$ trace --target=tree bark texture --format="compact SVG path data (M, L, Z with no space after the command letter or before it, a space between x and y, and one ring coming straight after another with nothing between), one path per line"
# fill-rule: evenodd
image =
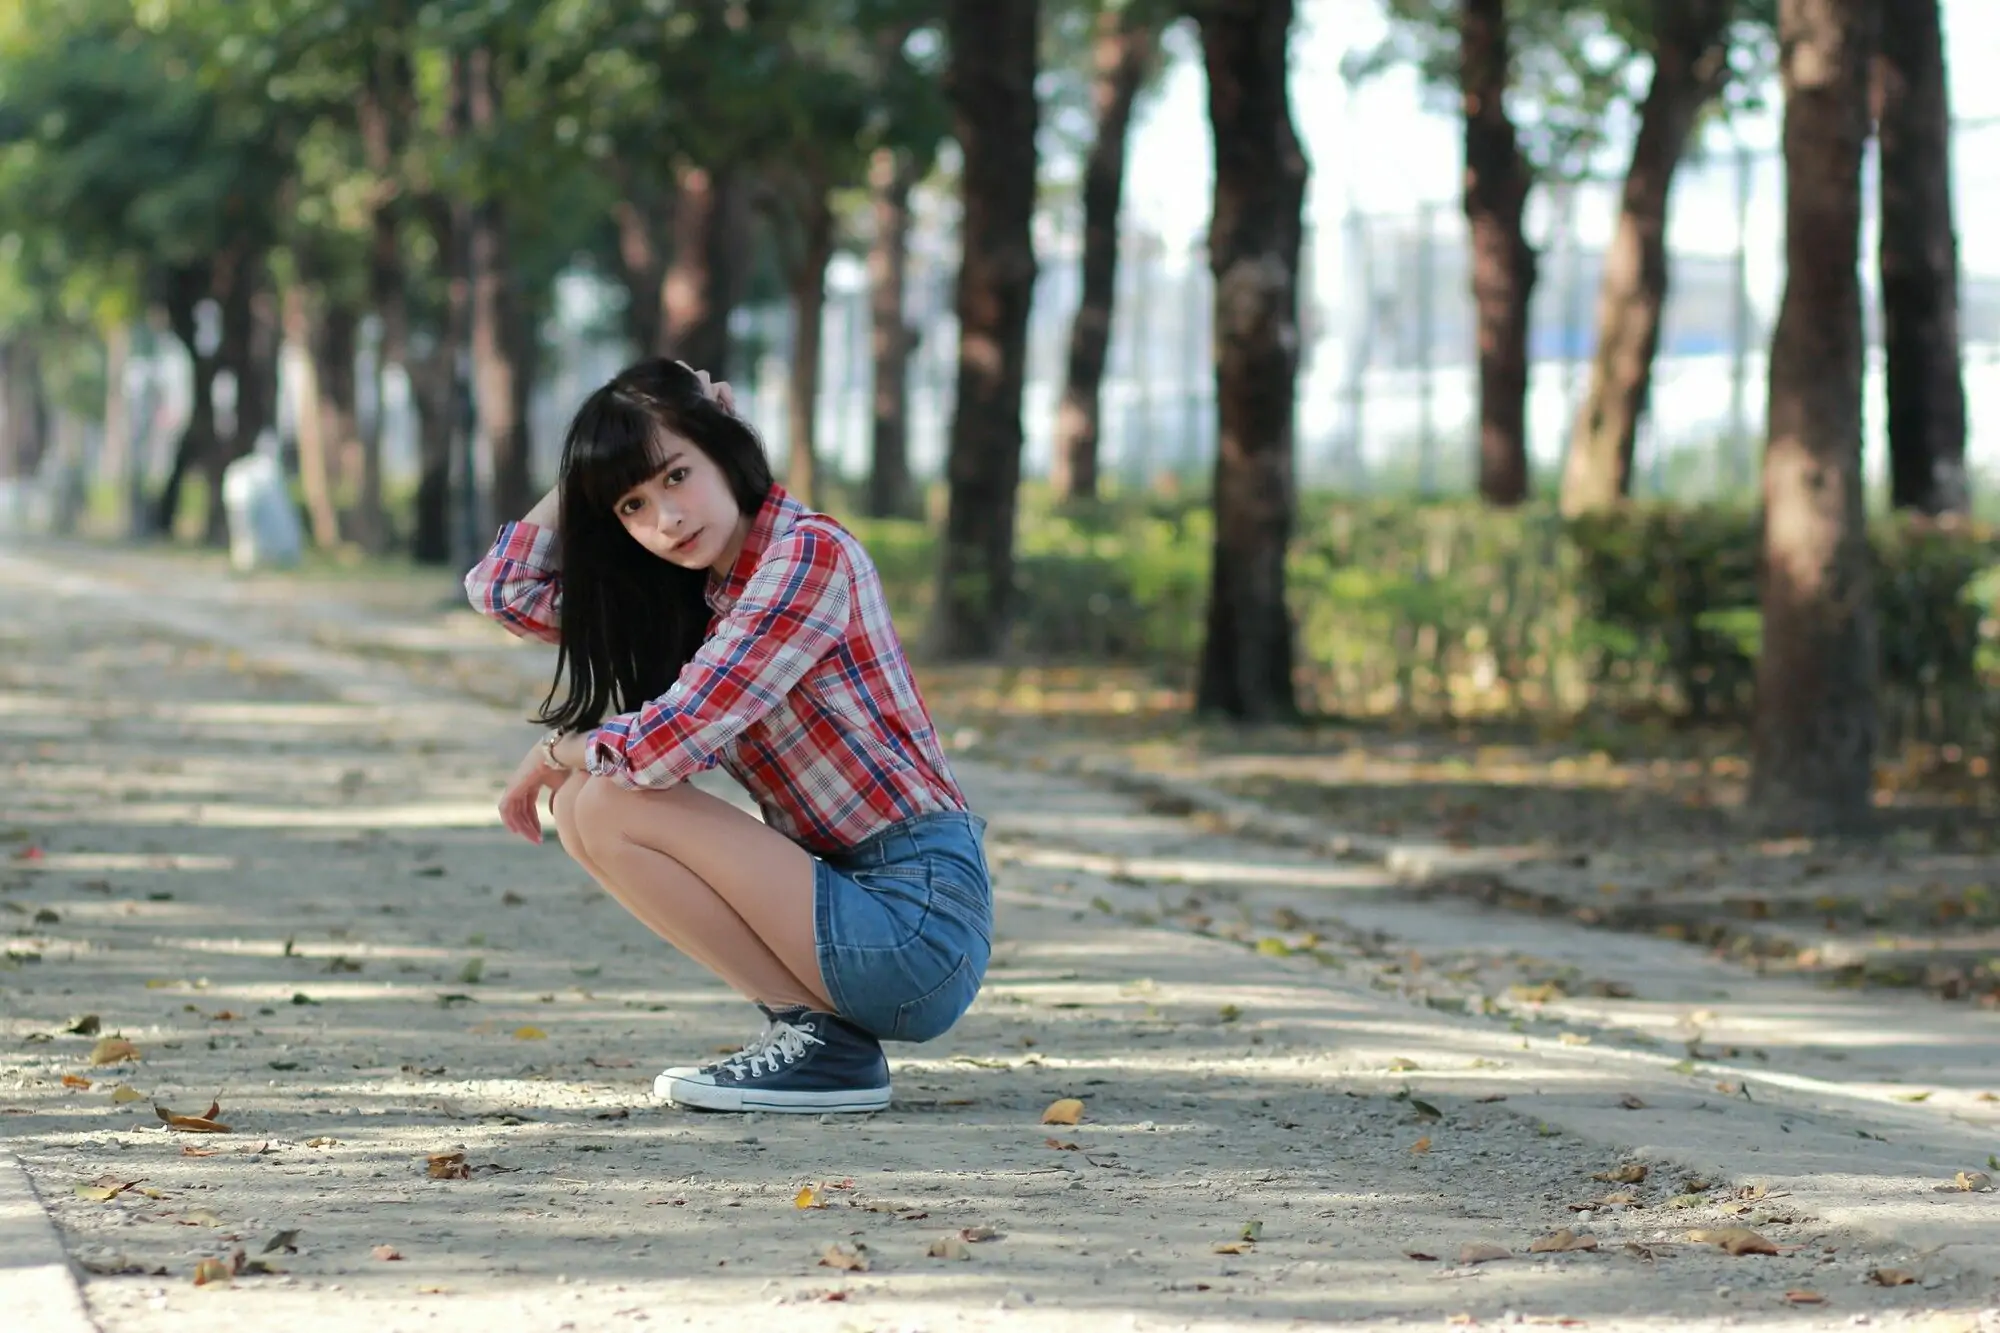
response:
M1729 31L1736 0L1656 0L1653 13L1654 67L1624 185L1617 228L1606 261L1599 297L1596 341L1588 395L1575 422L1562 482L1561 508L1569 516L1611 507L1629 496L1637 431L1648 402L1670 277L1666 234L1672 185L1700 112L1724 85L1728 72Z
M833 254L835 221L830 194L822 184L806 184L800 203L799 248L790 277L793 330L792 352L788 369L788 435L790 448L785 485L807 505L816 508L820 499L816 437L816 406L819 389L826 270Z
M1876 0L1782 0L1780 10L1787 193L1787 282L1771 352L1768 439L1763 475L1762 649L1758 665L1750 798L1762 817L1775 827L1799 831L1853 828L1869 814L1878 723L1874 688L1878 650L1863 506L1862 433L1863 326L1858 268L1861 219L1861 164L1868 131L1868 73L1876 21Z
M616 229L622 284L627 294L622 323L635 356L650 356L661 350L667 264L660 242L670 225L671 207L663 191L656 201L652 192L633 188L614 206L613 219Z
M906 318L907 253L910 224L910 197L916 174L908 153L882 147L871 158L869 183L874 227L867 262L870 298L872 379L871 460L866 512L873 518L916 517L920 509L910 475L908 455L908 361L915 335Z
M286 288L283 297L283 315L286 339L297 350L297 434L299 475L312 541L322 549L331 549L340 543L340 524L334 502L329 453L324 432L318 369L316 364L314 319L306 290L296 282Z
M1130 122L1135 98L1157 59L1159 34L1148 18L1129 9L1106 9L1099 17L1094 51L1093 106L1097 123L1084 181L1084 240L1080 302L1071 330L1065 380L1053 439L1052 482L1059 497L1075 500L1097 496L1100 441L1100 397L1114 313L1122 199Z
M1216 537L1206 637L1197 686L1197 710L1251 721L1288 720L1298 714L1292 674L1293 632L1286 599L1285 563L1295 510L1294 415L1300 345L1298 293L1303 204L1309 167L1292 122L1287 93L1287 49L1294 8L1292 0L1220 0L1197 11L1208 84L1215 159L1214 209L1207 242L1215 289L1214 340L1219 441L1215 480Z
M1523 232L1523 214L1533 180L1503 99L1510 80L1511 58L1505 0L1460 0L1460 74L1464 118L1465 212L1470 229L1479 379L1479 492L1488 504L1508 506L1525 500L1529 487L1526 408L1530 303L1537 276L1537 259Z
M401 237L405 208L400 182L403 154L417 110L412 66L404 46L408 18L401 3L390 3L379 29L360 103L360 125L366 163L375 182L370 201L369 299L381 323L375 366L374 408L362 437L362 468L354 515L354 539L371 554L387 550L391 537L382 492L382 455L385 424L385 371L392 365L408 367L409 320Z
M4 403L0 403L0 427L4 427L4 435L0 435L0 475L26 479L35 476L50 440L49 415L42 383L39 349L27 337L17 337L0 347L0 395L4 395Z
M729 317L738 297L748 229L743 185L734 169L691 166L680 171L673 215L674 250L663 281L659 352L709 372L714 379L729 378Z
M942 660L993 658L1004 644L1014 573L1014 538L1023 441L1022 413L1028 320L1036 274L1032 229L1036 184L1038 0L950 0L947 22L951 57L946 83L963 160L962 258L956 286L959 344L955 407L948 443L949 498L930 648Z
M1933 516L1969 511L1971 500L1965 461L1967 410L1960 341L1958 241L1953 224L1951 138L1948 81L1939 0L1901 0L1887 15L1879 43L1881 200L1879 268L1887 375L1887 413L1892 505Z
M519 411L514 306L518 301L510 262L505 204L501 195L490 193L473 204L469 237L472 287L471 340L479 441L489 469L491 490L481 527L520 516L531 504L526 424ZM498 121L500 91L493 52L481 47L468 56L468 102L473 133L491 134Z

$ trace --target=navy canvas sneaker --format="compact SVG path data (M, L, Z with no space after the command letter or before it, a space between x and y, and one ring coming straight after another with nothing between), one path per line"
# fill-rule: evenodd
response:
M769 1024L756 1044L726 1059L697 1070L668 1069L655 1080L655 1095L674 1106L714 1111L758 1111L788 1113L866 1112L887 1109L891 1094L889 1070L879 1042L873 1036L833 1014L798 1008L769 1013Z
M656 1079L655 1090L657 1096L665 1096L666 1080L688 1077L711 1072L721 1064L741 1062L762 1049L772 1036L778 1013L760 1002L756 1006L765 1018L761 1031L740 1049L722 1061L705 1066L694 1065L669 1067Z

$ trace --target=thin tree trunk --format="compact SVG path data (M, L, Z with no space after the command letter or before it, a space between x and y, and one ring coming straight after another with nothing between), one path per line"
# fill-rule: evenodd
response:
M652 192L633 187L614 207L613 218L617 230L621 277L627 297L623 317L626 334L637 356L655 355L662 346L662 330L665 313L665 278L667 266L660 244L671 219L670 200L663 198L656 204L648 197Z
M871 460L867 513L874 518L915 517L919 510L908 463L908 358L915 336L906 318L907 253L914 170L909 154L890 148L877 149L870 163L870 182L874 227L868 258L871 328L872 393Z
M359 315L352 307L337 302L325 305L310 322L310 349L318 402L318 427L329 480L329 493L338 510L339 497L358 494L365 465L359 427L359 388L357 366ZM347 536L359 538L359 520L351 507L340 526Z
M224 478L229 464L250 453L268 422L275 391L277 319L263 290L263 256L246 243L238 243L220 267L221 336L217 354L220 367L229 371L236 386L232 428L226 439L218 435L206 465L208 505L204 534L204 543L218 547L227 544L229 533L224 497Z
M137 462L132 416L126 390L132 346L132 328L126 321L118 320L105 331L105 359L106 385L102 444L98 455L97 480L114 495L120 497L120 530L130 531L133 517L125 508L125 498L135 493L129 482Z
M1503 100L1512 68L1504 0L1461 0L1460 71L1465 123L1465 211L1470 229L1479 375L1479 492L1490 505L1515 505L1527 498L1529 486L1526 410L1530 302L1537 276L1537 259L1523 232L1523 214L1533 178Z
M675 357L719 379L727 378L729 361L728 321L736 298L744 246L743 190L733 169L692 166L680 172L673 216L674 250L662 287L662 313L659 354Z
M948 446L949 501L929 648L940 659L986 659L999 653L1004 641L1014 572L1014 537L1021 464L1027 326L1036 272L1032 225L1036 193L1038 104L1035 90L1040 0L951 0L946 15L951 64L945 80L962 157L963 218L956 300L960 336L955 407Z
M472 293L471 336L480 443L490 467L492 489L482 527L521 515L531 504L525 425L519 416L516 380L519 374L509 334L517 317L510 306L520 298L512 286L505 207L502 195L490 191L472 208L470 241ZM482 48L470 53L468 75L471 125L475 133L492 134L499 115L498 77L491 49Z
M1599 296L1598 331L1588 395L1575 423L1562 483L1561 507L1569 516L1610 507L1629 496L1637 430L1648 400L1670 279L1666 233L1672 184L1700 110L1720 91L1728 75L1728 30L1736 0L1656 0L1654 7L1654 68L1626 178L1617 230L1606 263Z
M284 292L283 309L286 338L297 350L297 433L300 480L313 542L322 549L332 549L340 543L340 525L332 494L315 348L317 341L304 287L293 283Z
M163 537L172 538L177 521L185 479L219 449L219 442L214 403L214 379L219 367L215 356L200 351L196 310L214 286L214 260L201 264L177 268L167 276L164 300L169 326L189 357L191 368L191 396L189 416L175 449L173 460L156 507L153 529Z
M49 418L42 383L40 351L30 339L21 335L0 348L0 393L4 393L4 405L0 405L0 416L4 416L4 441L0 441L0 474L29 479L36 474L50 440Z
M383 452L386 421L386 371L390 365L404 366L407 374L409 321L401 237L404 210L400 182L403 151L415 113L414 75L409 56L402 46L409 21L402 3L391 3L380 20L362 98L360 121L365 160L377 183L371 206L369 253L369 296L380 325L373 384L374 407L361 440L361 476L354 517L355 539L365 551L377 555L388 549L390 536L383 496Z
M1780 0L1787 199L1786 288L1772 347L1769 386L1769 439L1764 462L1763 617L1753 741L1752 802L1770 824L1791 830L1853 828L1869 815L1878 720L1874 692L1877 646L1864 511L1862 460L1863 326L1858 266L1861 220L1861 163L1868 133L1867 74L1878 19L1875 0Z
M1106 9L1098 18L1093 89L1096 132L1084 183L1084 239L1081 298L1070 335L1065 383L1058 411L1052 457L1052 481L1058 496L1076 501L1097 496L1100 440L1100 392L1112 326L1119 255L1119 230L1129 127L1134 101L1157 56L1158 34L1148 18L1129 9Z
M461 443L459 364L470 338L469 227L463 223L468 211L462 201L449 201L434 192L421 196L421 212L447 280L444 316L428 354L411 362L414 396L419 418L419 480L412 536L412 558L421 563L442 565L451 561L455 545L452 521L452 468ZM442 137L447 144L458 144L466 133L469 111L465 57L455 53L449 58Z
M1881 212L1879 264L1887 379L1887 413L1892 505L1930 515L1967 512L1971 502L1966 463L1967 404L1960 343L1958 242L1953 224L1951 134L1947 68L1938 0L1904 0L1882 31L1880 136Z
M807 505L816 508L820 499L816 434L816 407L818 394L826 272L834 246L834 218L828 193L816 184L807 186L803 207L800 254L792 276L791 293L794 333L788 376L788 419L790 450L785 485Z
M1197 710L1252 721L1287 720L1298 716L1292 673L1293 636L1285 589L1285 562L1294 516L1294 415L1300 339L1298 304L1303 204L1309 167L1292 121L1287 92L1287 49L1293 16L1293 0L1264 0L1259 4L1218 6L1199 12L1215 157L1214 211L1207 241L1215 291L1214 310L1218 443L1215 482L1216 537L1205 643L1197 688Z

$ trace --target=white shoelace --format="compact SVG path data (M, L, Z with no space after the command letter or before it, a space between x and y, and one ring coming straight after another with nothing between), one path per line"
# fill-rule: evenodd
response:
M811 1032L774 1019L767 1027L756 1048L749 1048L724 1062L724 1067L737 1079L754 1078L766 1071L761 1067L767 1062L771 1074L795 1062L804 1055L810 1045L824 1044L823 1040Z

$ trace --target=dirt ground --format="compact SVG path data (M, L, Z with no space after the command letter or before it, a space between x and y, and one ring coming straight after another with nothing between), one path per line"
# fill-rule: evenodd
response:
M1963 1172L1999 1172L2000 1035L1979 1012L1753 976L1684 946L1492 912L1466 902L1406 903L1384 867L1238 837L1084 778L966 757L960 773L991 826L1001 937L987 987L968 1019L938 1043L891 1049L898 1099L886 1114L852 1118L703 1116L651 1104L656 1069L741 1042L756 1015L631 921L555 850L510 839L491 810L501 775L532 738L519 722L541 663L430 597L227 579L202 562L140 565L102 553L0 551L0 840L0 1156L16 1154L61 1233L96 1325L110 1333L240 1329L1220 1329L1481 1326L2000 1329L2000 1195L1948 1187ZM1777 1253L1733 1255L1701 1235L1744 1227ZM214 1106L221 1133L164 1124ZM1081 1100L1080 1124L1043 1123L1053 1102ZM232 1276L197 1285L204 1259Z

